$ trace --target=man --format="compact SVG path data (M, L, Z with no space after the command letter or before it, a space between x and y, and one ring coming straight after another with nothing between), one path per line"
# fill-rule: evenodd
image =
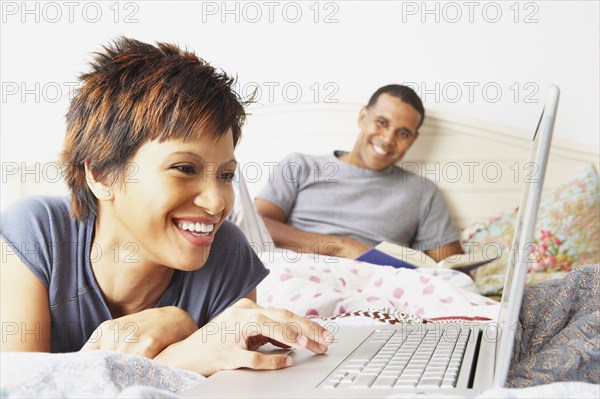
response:
M418 130L424 120L424 110L421 100L411 88L400 85L388 85L377 90L360 112L358 122L361 131L351 152L336 151L332 154L321 156L292 154L283 160L275 170L274 180L263 189L256 199L256 206L277 246L290 248L300 252L308 252L354 258L384 240L421 250L437 261L462 252L457 233L451 222L446 204L434 184L395 165L399 162L418 137Z

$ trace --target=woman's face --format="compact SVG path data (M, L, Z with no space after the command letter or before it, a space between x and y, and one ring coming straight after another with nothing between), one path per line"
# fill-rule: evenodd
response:
M140 147L127 166L123 184L115 184L113 190L113 200L107 204L107 212L101 212L101 223L109 225L108 229L119 239L119 246L136 245L137 254L131 258L186 271L198 269L205 264L216 232L231 211L234 198L232 183L236 166L232 132L230 130L217 141L209 137L192 138L187 140L150 141Z

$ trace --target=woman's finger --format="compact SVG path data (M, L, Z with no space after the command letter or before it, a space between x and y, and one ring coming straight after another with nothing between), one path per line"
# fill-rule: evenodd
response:
M279 342L272 339L269 339L269 343L270 343L273 345L283 349L290 349L291 347L291 346L284 343Z
M279 369L292 366L293 362L291 357L286 355L264 354L259 352L249 351L244 351L244 355L240 355L243 363L239 366L259 370L270 370Z
M253 316L247 325L254 328L244 328L245 334L244 338L247 345L244 349L250 349L249 343L257 339L255 337L263 336L288 346L296 348L306 348L314 352L319 354L323 353L327 350L327 346L319 343L302 334L302 329L299 324L293 321L282 322L273 320L264 313L264 308L260 311L255 312Z
M297 335L301 335L307 337L311 341L316 343L319 345L328 345L333 343L333 334L328 330L317 323L305 318L285 309L264 309L266 314L272 319L285 325L287 329L293 328L297 330ZM311 347L315 347L312 344Z

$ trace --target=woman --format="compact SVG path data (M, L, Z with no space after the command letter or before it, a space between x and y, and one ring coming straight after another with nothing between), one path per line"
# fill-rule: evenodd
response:
M56 352L101 349L138 353L176 367L185 368L207 376L219 370L238 368L275 369L291 365L291 358L284 355L265 355L252 350L269 341L281 346L304 347L323 354L332 340L321 326L284 310L264 309L255 304L255 287L268 273L240 231L226 219L233 206L232 182L236 168L234 149L239 140L245 116L243 105L232 89L232 79L189 52L161 42L154 46L122 37L96 55L89 72L81 75L82 85L67 113L67 132L62 155L65 179L71 191L70 198L30 197L13 204L2 215L0 229L2 239L1 294L2 350Z

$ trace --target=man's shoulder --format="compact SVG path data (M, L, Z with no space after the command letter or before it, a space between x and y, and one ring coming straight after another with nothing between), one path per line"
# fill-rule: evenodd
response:
M402 182L412 185L416 186L420 186L424 189L436 191L439 190L435 182L427 177L426 171L420 170L420 173L410 170L404 168L398 165L393 165L393 173L397 178L402 180Z
M298 162L296 163L311 164L317 162L329 161L335 158L333 154L323 154L319 155L311 154L296 152L292 152L285 157L284 160Z

